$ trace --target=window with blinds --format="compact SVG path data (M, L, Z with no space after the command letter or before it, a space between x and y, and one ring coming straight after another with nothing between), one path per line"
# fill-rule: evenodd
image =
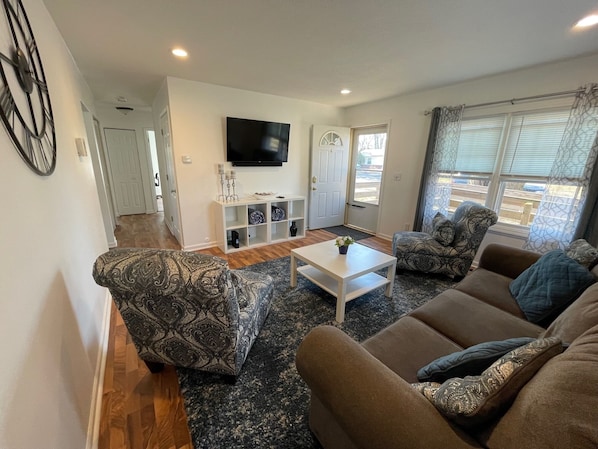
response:
M510 127L504 156L501 166L501 175L506 176L535 176L547 178L549 175L562 139L569 116L569 111L556 111L550 112L516 115L511 116Z
M522 226L529 226L534 218L564 134L569 117L569 108L557 110L532 111L463 119L461 130L455 169L452 173L451 196L451 209L455 208L463 201L472 200L483 204L499 212L499 222ZM566 164L565 174L571 181L571 188L575 190L575 180L580 178L593 142L583 142L579 144L587 149L586 157L580 157L576 161Z

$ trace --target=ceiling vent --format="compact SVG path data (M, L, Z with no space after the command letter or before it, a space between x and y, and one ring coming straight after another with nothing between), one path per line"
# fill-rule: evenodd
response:
M117 106L116 109L124 115L126 115L134 110L134 108L126 106Z

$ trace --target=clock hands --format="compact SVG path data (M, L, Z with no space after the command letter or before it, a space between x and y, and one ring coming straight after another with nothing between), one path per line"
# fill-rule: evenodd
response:
M4 46L0 52L0 117L17 150L29 167L36 173L43 176L51 175L56 165L56 138L50 97L37 44L21 0L0 0L1 15L5 15L6 21L0 32L5 33L5 38L0 40L8 45Z
M17 64L9 57L0 52L0 59L3 60L8 63L16 67Z

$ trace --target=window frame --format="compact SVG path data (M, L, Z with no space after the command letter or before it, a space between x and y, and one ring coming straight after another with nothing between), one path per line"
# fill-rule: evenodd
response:
M491 107L466 109L463 114L462 121L504 116L505 118L493 169L489 176L489 184L484 205L500 214L498 210L503 201L505 187L507 182L518 182L545 183L549 177L517 176L502 175L501 171L504 158L507 152L507 146L513 117L519 115L559 111L570 111L574 100L573 96L564 98L525 102L520 104L512 104ZM502 222L497 222L492 228L493 232L514 237L527 238L531 226ZM473 177L484 178L481 173L469 172L463 173L464 177Z

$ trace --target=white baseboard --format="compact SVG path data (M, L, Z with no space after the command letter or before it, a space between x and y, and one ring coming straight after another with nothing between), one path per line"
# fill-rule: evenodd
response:
M182 247L184 251L195 251L209 248L217 246L217 243L214 241L210 242L207 242L202 244L198 244L186 246Z
M92 401L90 409L90 415L87 434L86 449L97 449L98 446L102 404L103 388L108 346L110 327L110 323L112 300L108 291L106 291L106 303L101 328L98 354L94 376L94 381L92 393Z
M381 238L388 241L392 241L393 237L392 235L388 235L380 233L377 233L376 236L377 237Z

